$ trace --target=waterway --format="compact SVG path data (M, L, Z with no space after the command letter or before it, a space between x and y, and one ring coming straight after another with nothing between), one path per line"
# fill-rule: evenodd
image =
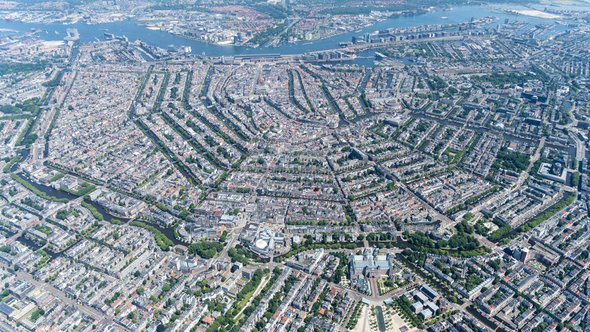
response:
M126 222L130 220L128 219L114 216L101 205L89 199L85 199L85 202L89 204L95 208L104 218L104 220L108 222L112 222L114 220L118 220L122 222Z
M8 228L8 227L1 224L0 225L0 234L2 234L5 238L9 238L16 234L16 232L14 232Z
M78 196L69 193L65 191L59 190L52 187L37 183L33 181L27 176L23 173L20 173L19 176L40 191L50 196L60 199L75 200Z
M15 239L22 244L28 247L32 250L38 250L42 248L44 244L39 243L38 241L34 241L27 237L28 236L24 234Z
M175 227L163 227L159 224L143 220L139 220L142 222L151 226L152 226L158 230L162 233L172 241L174 245L187 245L186 243L176 238L175 233Z
M78 198L79 197L67 192L60 190L34 182L27 178L24 174L20 174L21 177L41 191L46 194L58 198L64 198L70 200ZM105 221L110 222L116 219L125 223L131 221L128 219L114 216L106 209L99 204L90 200L86 200L89 204L93 206L97 211L103 215ZM156 228L170 239L176 245L186 244L175 237L174 231L174 227L169 227L165 228L158 224L145 221L141 221L152 226ZM18 241L23 242L29 239L22 237Z
M386 326L382 308L381 306L376 306L375 309L378 326L380 332L385 332L386 330Z
M104 32L127 36L130 41L141 40L151 45L166 48L170 46L190 46L194 54L212 56L254 55L267 54L299 54L308 52L339 48L339 44L343 42L350 42L353 36L358 36L368 33L389 28L402 28L433 24L454 24L494 15L502 21L506 19L524 21L532 23L552 23L554 20L512 14L501 11L489 6L461 6L445 10L433 10L423 14L390 18L354 32L350 32L316 41L302 41L283 45L273 48L264 47L254 48L239 46L227 46L215 45L193 40L161 31L147 29L132 20L111 23L95 24L78 23L65 25L58 23L45 24L41 23L23 23L12 21L0 20L0 29L8 29L20 32L26 32L37 31L37 36L45 40L63 40L67 29L76 28L80 34L80 42L85 43L104 39Z

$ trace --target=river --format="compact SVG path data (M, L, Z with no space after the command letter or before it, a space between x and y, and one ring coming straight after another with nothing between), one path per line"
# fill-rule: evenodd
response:
M77 23L67 25L59 23L23 23L12 21L0 20L0 29L8 29L23 32L28 32L36 30L39 37L46 40L63 40L67 29L76 28L80 34L80 42L85 43L104 39L104 33L106 32L116 35L123 35L128 37L130 41L141 40L151 45L166 48L172 45L177 46L191 46L193 54L212 56L253 55L266 54L299 54L308 52L339 48L340 42L350 42L353 36L357 36L383 29L411 27L430 24L446 24L461 23L488 16L498 17L501 22L505 19L525 21L532 23L551 23L555 21L535 17L523 16L506 13L488 6L461 6L445 10L433 10L423 14L390 18L354 32L350 32L320 40L310 42L304 41L282 45L274 48L263 47L253 48L238 46L223 46L210 44L193 40L161 31L150 30L132 20L128 20L120 22L96 24Z

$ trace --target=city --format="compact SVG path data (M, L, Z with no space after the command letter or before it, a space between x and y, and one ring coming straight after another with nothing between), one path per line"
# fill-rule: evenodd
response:
M590 327L590 7L589 1L474 4L468 1L327 1L224 1L210 3L111 1L26 2L0 1L0 300L0 331L588 331Z

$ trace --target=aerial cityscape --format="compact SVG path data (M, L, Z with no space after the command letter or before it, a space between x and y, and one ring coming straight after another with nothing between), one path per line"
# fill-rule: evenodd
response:
M482 331L590 331L590 0L473 1L465 0L62 0L0 0L0 331L295 331L299 332L362 331Z

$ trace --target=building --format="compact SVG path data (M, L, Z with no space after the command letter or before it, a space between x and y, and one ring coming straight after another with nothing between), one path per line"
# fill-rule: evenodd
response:
M379 277L384 275L391 274L394 266L392 262L392 257L388 254L379 254L377 249L372 250L367 248L362 255L357 255L351 254L349 260L350 274L351 280L361 275L368 277Z
M420 291L422 291L431 301L435 301L439 299L440 297L440 296L433 288L428 285L424 284L426 285L421 286Z

